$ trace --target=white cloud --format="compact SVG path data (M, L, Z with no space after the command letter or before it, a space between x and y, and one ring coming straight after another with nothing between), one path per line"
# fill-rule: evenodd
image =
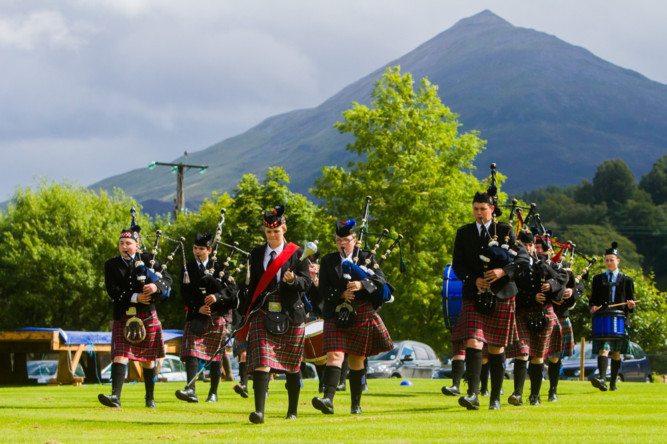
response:
M20 16L0 18L0 45L16 48L22 50L32 50L40 46L45 46L49 48L58 48L76 50L84 44L83 38L75 35L60 12L48 10L39 10Z

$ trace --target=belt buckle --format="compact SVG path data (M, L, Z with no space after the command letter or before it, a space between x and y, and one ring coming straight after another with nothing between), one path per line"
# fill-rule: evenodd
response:
M280 312L282 311L282 307L280 302L268 302L268 311L271 312Z
M136 315L137 313L136 307L132 306L126 311L126 315Z

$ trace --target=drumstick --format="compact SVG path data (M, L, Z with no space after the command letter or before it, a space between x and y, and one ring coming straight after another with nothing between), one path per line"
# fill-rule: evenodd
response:
M630 301L628 301L624 302L615 304L613 304L606 307L610 308L625 305ZM640 300L634 300L633 302L636 304L640 302Z

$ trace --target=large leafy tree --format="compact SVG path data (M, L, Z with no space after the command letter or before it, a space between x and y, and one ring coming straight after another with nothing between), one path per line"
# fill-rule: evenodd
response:
M659 159L648 173L643 176L640 182L639 187L650 194L655 204L659 205L667 203L667 154Z
M401 74L399 67L389 68L375 86L370 107L355 102L351 108L343 113L344 121L334 125L342 133L351 133L356 140L346 148L362 157L359 161L351 162L348 167L325 167L312 192L334 217L342 219L353 218L360 219L365 196L372 196L369 224L370 232L379 232L386 227L394 234L403 233L402 253L407 265L407 272L399 274L398 257L391 257L382 263L383 270L396 289L394 303L385 305L382 315L394 337L420 339L442 350L448 346L449 334L444 326L441 300L442 276L445 266L451 259L454 238L457 227L472 218L470 203L480 185L471 172L474 157L485 146L476 131L460 134L458 116L441 102L436 87L424 78L416 89L411 74Z
M637 187L634 175L626 163L621 159L612 159L602 162L598 167L594 177L592 190L594 198L598 203L604 202L611 206L613 203L624 204L632 197Z
M17 188L6 211L0 218L0 287L0 323L4 328L35 327L59 327L64 329L105 330L111 317L111 304L104 288L104 261L118 253L117 246L118 235L121 229L129 226L130 218L129 209L137 203L117 190L113 197L102 191L98 193L71 183L55 184L42 180L35 189ZM146 219L140 219L140 224L147 225Z

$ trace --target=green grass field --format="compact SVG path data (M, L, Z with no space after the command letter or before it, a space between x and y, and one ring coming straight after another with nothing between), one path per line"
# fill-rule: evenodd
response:
M271 381L266 411L266 423L262 425L249 424L248 415L254 408L253 398L242 399L232 391L230 382L220 382L219 403L188 404L175 399L174 391L183 387L183 383L158 383L156 387L157 410L145 409L143 384L125 384L122 397L123 409L108 409L97 402L97 393L110 393L110 385L0 387L0 441L4 443L30 442L41 443L87 443L164 441L269 442L372 442L395 443L440 442L571 442L600 442L605 438L614 442L667 442L667 384L620 383L618 392L600 392L587 382L561 382L559 389L560 400L556 403L546 403L546 381L543 387L543 405L538 407L513 407L507 404L507 395L502 398L502 411L488 411L488 398L483 398L481 411L467 411L459 407L455 398L442 396L439 388L451 380L415 380L412 387L400 385L400 380L371 380L362 402L363 416L351 416L349 392L338 392L335 401L336 415L326 416L312 408L310 401L317 393L317 381L307 380L301 394L298 421L286 421L287 397L283 381ZM209 385L198 381L199 394L204 400ZM511 392L512 381L506 381L504 387L507 394Z

